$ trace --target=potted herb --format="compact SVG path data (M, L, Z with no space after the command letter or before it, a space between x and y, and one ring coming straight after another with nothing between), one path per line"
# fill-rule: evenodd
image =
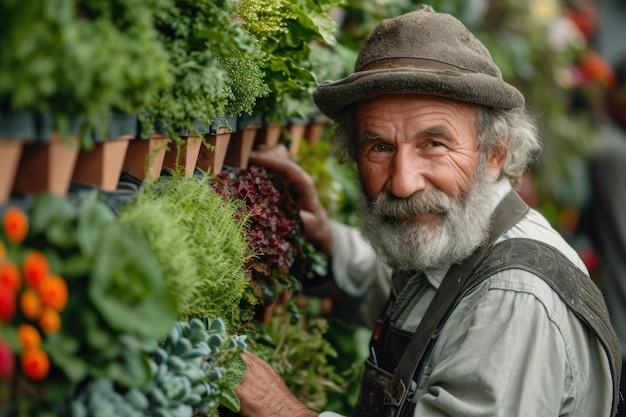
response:
M292 117L308 118L314 111L311 94L317 83L313 69L310 64L310 45L314 42L335 44L334 32L337 27L329 15L329 10L340 2L332 1L276 0L241 0L238 6L238 12L245 30L257 39L261 48L267 55L263 68L270 91L269 95L258 100L255 111L264 115L267 123L284 123Z

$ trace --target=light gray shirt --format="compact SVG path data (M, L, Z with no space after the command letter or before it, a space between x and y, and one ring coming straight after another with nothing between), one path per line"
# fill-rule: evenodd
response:
M558 416L586 417L610 415L613 391L609 362L600 342L567 307L556 293L542 279L522 270L507 270L496 274L482 282L476 290L464 298L448 319L427 363L416 394L418 399L414 417L452 416L527 416L531 417ZM362 323L371 325L377 318L389 293L391 271L378 261L373 251L356 230L334 223L333 272L338 286L352 296L363 296L364 301L359 312ZM524 237L538 240L554 246L582 270L586 272L584 265L576 253L539 213L532 210L500 239ZM401 324L403 330L415 330L447 271L427 271L424 281L418 283L421 295ZM493 202L494 208L510 189L508 182L501 182ZM323 412L320 417L335 417L337 413Z

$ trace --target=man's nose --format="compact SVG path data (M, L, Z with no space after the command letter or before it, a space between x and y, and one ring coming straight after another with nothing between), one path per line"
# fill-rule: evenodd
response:
M394 196L402 198L408 197L418 191L422 191L426 188L427 182L425 175L426 171L426 162L411 149L407 150L398 150L394 156L390 169L390 174L388 179L387 188Z

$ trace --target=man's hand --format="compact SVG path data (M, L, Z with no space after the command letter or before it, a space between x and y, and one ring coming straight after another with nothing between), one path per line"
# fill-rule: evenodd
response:
M311 411L290 392L284 382L268 363L250 353L243 353L242 357L247 365L247 370L240 385L234 390L240 399L241 407L240 415L244 417L317 417L318 413Z
M315 246L319 250L327 255L331 253L332 241L332 233L326 212L321 203L312 177L301 168L298 164L291 160L288 150L283 144L272 148L261 147L251 153L250 162L262 166L284 175L289 181L291 188L297 191L301 218L303 222L305 235Z

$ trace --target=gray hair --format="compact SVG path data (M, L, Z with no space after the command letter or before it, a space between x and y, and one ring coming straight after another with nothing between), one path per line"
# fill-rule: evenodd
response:
M507 178L514 187L518 185L525 170L532 161L537 159L542 147L535 121L530 112L523 108L504 110L477 105L478 112L476 127L482 161L484 162L489 152L504 148L507 152L507 157L499 178ZM351 105L343 114L336 118L334 141L344 161L347 159L356 162L359 148L356 130L356 105Z

